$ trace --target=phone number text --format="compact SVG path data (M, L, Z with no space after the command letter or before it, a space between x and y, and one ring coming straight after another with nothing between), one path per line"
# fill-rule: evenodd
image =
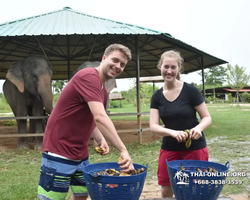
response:
M226 185L224 184L233 185L239 185L243 184L243 181L239 180L194 180L195 185L196 184L205 185Z

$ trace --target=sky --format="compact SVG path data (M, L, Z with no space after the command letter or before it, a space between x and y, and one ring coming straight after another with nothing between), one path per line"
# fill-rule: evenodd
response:
M138 0L126 0L122 1L114 0L62 0L58 1L46 0L41 1L21 0L1 0L0 24L53 11L60 10L64 7L70 7L74 10L87 14L112 20L136 25L171 34L173 37L209 54L224 60L233 66L238 65L245 68L247 73L250 74L250 25L250 1L248 0L156 0L152 1ZM131 79L127 80L121 79L117 79L117 88L111 91L122 91L130 89L134 83ZM182 80L189 83L193 82L200 84L201 78L196 71L189 74L180 76ZM2 86L3 80L0 80L0 94L2 91ZM226 63L222 66L226 67ZM158 84L160 87L162 84Z

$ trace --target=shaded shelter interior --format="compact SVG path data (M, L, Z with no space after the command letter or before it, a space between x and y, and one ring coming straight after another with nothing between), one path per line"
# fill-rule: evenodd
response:
M107 46L114 43L119 43L125 45L131 50L133 58L127 65L124 71L118 78L136 78L137 102L137 118L140 144L142 140L141 135L142 130L141 123L140 96L140 77L160 76L160 72L156 67L160 57L163 52L169 50L175 50L179 51L184 59L184 74L200 70L204 76L204 69L223 64L227 62L202 51L171 36L170 34L134 25L97 17L78 12L68 7L62 8L64 9L31 17L2 24L0 24L0 79L5 79L8 70L12 62L24 59L31 55L42 55L46 57L50 63L53 74L52 80L68 80L71 73L77 69L84 61L100 61ZM204 77L203 80L203 91L205 91L204 84Z

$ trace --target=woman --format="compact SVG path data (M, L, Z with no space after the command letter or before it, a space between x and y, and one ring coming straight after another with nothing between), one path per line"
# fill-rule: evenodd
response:
M173 192L170 183L167 169L166 158L169 161L186 159L184 160L203 160L208 161L208 151L205 136L203 132L211 123L211 118L206 106L204 99L199 90L193 85L180 81L180 72L181 74L183 60L179 52L171 50L172 51L167 51L162 54L157 66L160 70L164 81L164 86L153 94L151 101L150 118L150 128L153 133L163 137L158 164L158 183L161 187L162 197L173 197ZM189 135L185 132L186 128L190 130L190 137L192 141L191 146L188 148L184 145ZM164 128L160 124L160 119L164 123ZM199 114L200 122L196 116L196 112Z

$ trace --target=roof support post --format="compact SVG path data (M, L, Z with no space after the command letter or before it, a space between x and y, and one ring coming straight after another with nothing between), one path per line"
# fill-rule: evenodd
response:
M69 41L69 35L67 35L67 64L68 78L68 82L70 79L70 57L69 44L70 44Z
M137 120L139 128L138 135L138 141L141 145L142 143L142 135L141 118L141 113L140 96L140 71L139 54L138 39L138 35L136 35L135 38L135 47L136 63L136 83L137 99Z
M202 67L201 65L202 71L202 79L203 93L204 101L206 99L205 90L205 83L204 72L204 68L203 55L201 55L201 63Z

